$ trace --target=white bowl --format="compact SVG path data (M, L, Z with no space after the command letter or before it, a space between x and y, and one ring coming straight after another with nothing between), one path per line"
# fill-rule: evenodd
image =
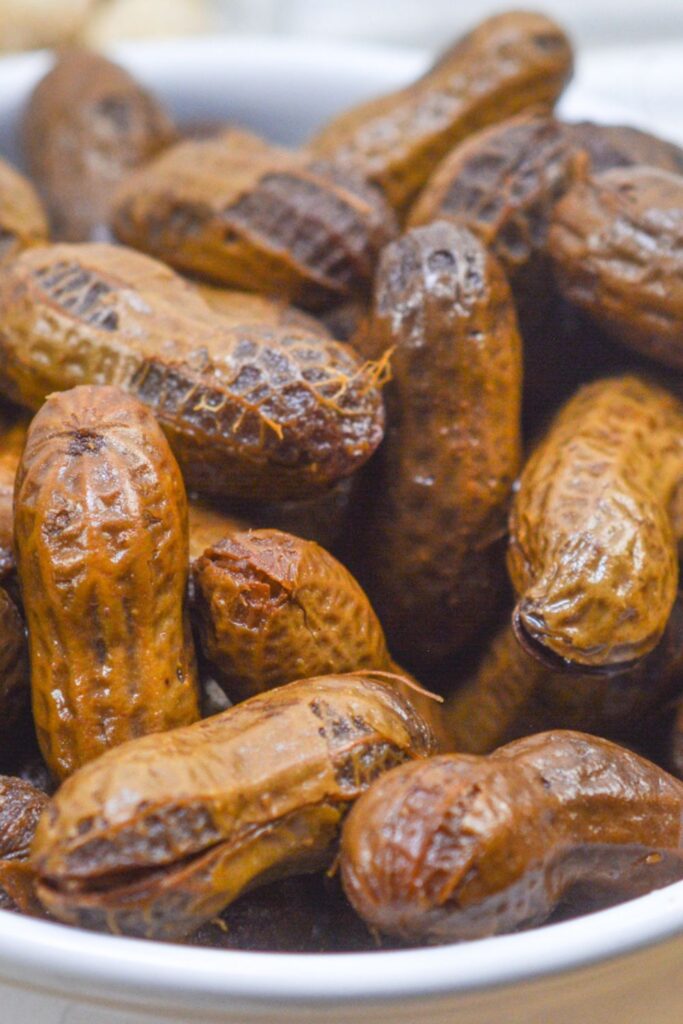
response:
M358 1024L649 1024L679 1024L683 1019L683 882L609 910L525 933L430 949L356 954L298 955L208 950L102 936L0 911L0 1023L6 1024L247 1024L251 1022ZM119 58L184 116L239 119L284 142L297 142L334 110L370 94L408 80L425 67L425 54L379 48L238 38L134 45L117 51ZM15 156L13 133L16 114L30 88L49 61L41 54L0 60L0 150ZM630 120L610 96L615 61L604 91L573 86L563 105L567 115L599 119ZM593 57L587 69L588 80L600 82L601 58Z

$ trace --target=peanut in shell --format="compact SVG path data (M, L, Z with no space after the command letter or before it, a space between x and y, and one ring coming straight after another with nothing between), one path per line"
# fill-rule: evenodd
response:
M513 618L520 637L539 655L547 655L568 666L620 672L652 651L663 635L676 598L678 579L678 544L682 529L681 503L683 499L683 404L664 389L634 375L600 380L581 388L558 414L523 470L511 510L508 567L518 601Z
M189 489L220 497L278 500L301 499L327 490L338 480L350 475L366 461L382 439L384 417L380 389L384 364L366 365L351 348L300 328L255 324L237 328L222 323L190 285L158 261L122 247L93 244L48 246L23 253L0 277L0 386L23 405L37 409L49 393L82 384L114 384L149 406L166 432Z
M407 759L427 756L434 747L429 729L407 701L377 680L352 674L299 681L262 694L192 726L130 742L87 765L64 783L40 823L32 849L32 863L38 875L37 893L44 906L60 920L92 928L156 938L182 937L214 916L247 889L280 877L324 868L332 861L340 823L349 806L378 774Z
M63 778L88 761L128 739L190 723L199 717L198 690L194 651L185 606L188 569L187 503L182 477L164 436L148 408L115 388L84 386L51 396L31 423L17 478L15 496L15 531L17 566L28 628L33 712L41 752L55 777Z
M396 210L405 214L417 193L441 159L472 132L531 108L550 111L572 74L573 59L570 42L557 24L543 15L524 11L512 11L488 18L452 46L427 74L402 90L372 100L342 113L321 129L309 143L309 149L318 156L348 162L359 169L368 180L378 185Z

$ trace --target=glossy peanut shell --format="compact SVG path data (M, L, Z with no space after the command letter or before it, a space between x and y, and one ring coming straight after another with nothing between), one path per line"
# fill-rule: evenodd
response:
M213 139L180 143L128 179L116 197L112 225L117 238L178 268L229 287L266 293L312 309L368 292L378 253L397 231L394 216L378 191L372 188L353 170L342 170L273 145L241 129L232 129Z
M348 347L298 328L257 325L232 328L213 314L193 288L161 263L126 248L100 244L49 246L22 254L0 279L0 386L22 404L38 409L47 394L83 383L116 385L148 405L164 428L190 489L222 497L299 499L324 490L359 467L379 445L383 430L383 407L379 387L383 366L368 366Z
M555 208L549 236L549 248L558 285L568 300L587 312L597 323L619 341L645 355L670 367L683 368L683 176L653 168L638 166L610 170L595 175L584 172Z
M681 535L681 504L683 492L683 405L667 391L640 378L629 376L601 380L583 387L559 413L524 468L511 510L508 567L518 600L513 618L522 637L571 665L612 669L628 666L652 651L662 636L676 599L678 576L678 540Z
M636 896L683 878L683 784L653 764L605 740L575 732L556 731L519 740L486 757L461 754L445 755L396 769L377 781L355 805L344 826L341 849L341 868L345 891L355 908L372 928L405 940L432 943L472 939L542 923L562 900L580 890L589 890L594 906Z
M415 688L411 679L390 657L381 626L363 590L348 570L333 556L317 544L278 530L267 529L234 532L206 550L193 566L194 614L203 654L231 698L240 699L301 678L369 669L389 673L385 680L413 703L441 740L441 710L438 702Z
M23 116L22 131L24 151L28 167L42 194L49 212L55 237L66 241L85 241L106 224L113 189L131 169L147 160L174 140L176 133L170 118L157 101L122 68L99 54L83 50L67 50L60 55L54 65L34 89Z
M392 654L422 677L476 635L494 613L504 588L502 547L511 488L520 464L521 345L512 297L499 263L469 231L451 223L441 221L411 230L385 250L377 274L374 303L368 328L355 341L368 359L391 352L391 380L386 389L388 426L386 439L368 475L366 505L355 526L361 547L355 568L386 631Z
M317 133L308 146L314 153L339 160L346 160L359 168L370 181L379 185L396 210L404 213L439 161L469 134L522 111L536 108L551 109L571 75L573 59L569 40L556 23L541 14L513 10L487 19L454 44L423 78L401 90L366 102L337 116Z
M32 422L17 477L15 496L15 529L17 564L29 634L33 714L41 751L53 774L62 779L89 760L128 739L190 723L199 717L196 665L185 606L188 565L187 508L183 480L166 440L148 408L115 388L84 386L50 396Z
M553 205L570 184L572 151L563 125L549 116L525 114L489 127L468 137L441 162L423 189L410 213L409 226L425 224L445 216L452 217L475 233L498 257L514 290L517 301L523 308L543 300L543 291L549 291L549 259L547 255L547 232Z
M127 743L88 765L64 783L40 823L31 856L39 877L38 894L45 907L61 920L94 928L161 938L181 937L215 915L246 889L275 878L321 868L331 861L341 819L350 805L379 773L409 758L429 755L433 742L428 729L409 703L379 681L347 674L300 681L255 697L223 713L186 728Z

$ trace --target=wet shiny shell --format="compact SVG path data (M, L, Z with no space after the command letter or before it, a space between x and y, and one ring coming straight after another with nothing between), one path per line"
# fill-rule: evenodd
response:
M676 597L678 577L677 543L683 529L683 405L666 391L634 376L599 381L582 388L562 409L524 468L511 512L508 567L518 598L515 619L522 635L570 664L599 668L618 668L643 657L655 647L664 631Z
M429 730L409 704L382 683L350 675L300 681L263 694L191 727L125 744L82 769L62 786L40 823L31 855L40 879L38 891L43 904L60 919L90 927L163 938L185 935L221 910L246 889L277 877L317 869L331 862L340 822L348 807L380 772L407 759L429 755L433 743Z
M425 224L444 216L453 217L474 232L498 257L514 290L517 301L526 304L543 301L543 292L552 290L548 280L550 270L547 252L547 232L553 205L570 183L572 148L568 142L564 126L550 117L523 115L488 128L469 137L442 162L427 183L411 212L409 222L411 226Z
M238 699L305 677L370 669L391 673L388 683L408 698L441 740L440 704L413 687L411 678L390 657L382 628L365 593L349 571L334 557L317 544L277 529L237 531L206 550L193 566L194 615L204 655L231 698Z
M567 298L588 313L617 340L668 366L683 368L683 176L648 167L617 168L595 175L583 174L556 207L549 235L549 246L558 285Z
M354 807L342 830L341 865L344 889L355 908L372 928L411 941L438 942L478 938L541 923L572 889L590 890L593 905L636 896L683 878L683 784L653 764L605 740L578 733L558 731L521 739L485 758L453 754L398 768L376 782Z
M22 779L10 776L0 776L0 861L17 860L22 861L28 858L31 844L40 816L48 804L48 797L41 791Z
M155 99L148 93L122 68L99 54L83 50L65 51L50 71L40 81L31 96L23 118L23 144L28 167L46 202L56 237L64 240L83 241L89 239L97 228L106 225L113 187L133 168L151 157L175 138L175 130L168 116Z
M319 545L276 530L258 530L235 533L206 550L193 567L195 605L205 655L220 674L230 696L243 697L302 678L367 668L389 670L392 666L381 627L363 591L347 569Z
M18 473L15 496L15 520L17 564L29 634L33 713L41 751L53 774L62 778L104 751L128 739L190 723L199 717L196 666L184 603L188 570L187 505L180 471L152 414L143 405L113 387L85 387L51 396L33 420Z
M392 379L386 390L388 415L387 437L368 481L367 505L356 526L362 545L356 569L384 626L393 655L419 674L453 653L484 625L495 609L503 587L501 540L504 534L511 487L520 466L521 345L510 291L498 262L470 232L451 223L439 222L412 230L385 250L377 275L374 304L367 332L359 334L357 343L365 355L375 359L381 352L391 351Z
M101 244L49 246L22 254L0 278L0 386L25 405L37 409L49 393L83 383L117 385L150 406L166 432L189 488L220 496L279 499L303 497L324 490L341 477L348 476L370 456L383 436L383 409L380 391L381 366L366 366L349 347L297 328L223 325L192 287L162 264L129 249Z
M175 267L231 287L263 292L313 309L369 291L378 252L397 232L394 217L381 195L352 170L344 171L270 144L246 132L235 129L213 139L178 144L125 182L115 201L113 231L123 242L148 252Z
M557 24L542 15L528 12L508 12L485 20L450 49L427 74L408 87L342 113L319 132L309 144L313 153L353 163L368 179L380 186L395 209L405 211L440 160L470 133L530 108L551 109L572 73L571 44Z

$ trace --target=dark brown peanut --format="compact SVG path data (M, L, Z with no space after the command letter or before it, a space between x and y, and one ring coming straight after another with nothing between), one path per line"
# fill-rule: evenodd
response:
M176 132L168 116L154 99L122 68L99 54L82 50L63 51L54 66L36 86L23 117L23 143L28 166L45 200L56 238L70 241L85 241L106 224L113 189L131 169L144 162L174 140Z
M34 889L35 877L31 866L26 863L38 820L48 803L48 796L21 779L7 776L0 776L0 909L18 911L28 914L40 915L44 913L37 900Z
M235 128L214 139L180 143L125 181L116 200L112 225L118 238L192 274L205 276L224 285L272 294L311 309L369 292L378 252L397 232L393 214L378 191L367 185L359 175L275 146Z
M557 281L565 297L588 313L617 340L648 356L672 367L683 368L683 177L653 168L636 166L616 169L593 175L584 172L556 207L548 239Z
M484 758L468 755L446 755L396 769L377 781L353 808L342 831L341 864L344 888L353 905L371 927L406 940L434 943L477 938L543 922L566 896L588 888L593 905L636 896L683 878L683 784L646 760L607 741L579 733L557 731L521 739Z
M581 122L564 126L568 137L576 149L588 152L593 173L598 173L612 168L645 165L676 173L683 173L683 149L650 133L629 126L597 124L590 122Z
M15 519L17 564L29 634L33 712L41 752L54 775L61 778L109 748L131 738L192 722L199 717L196 669L185 604L188 563L187 504L181 475L161 430L148 409L116 388L85 386L51 396L31 423L16 482Z
M345 675L299 681L255 697L223 713L186 728L125 744L81 769L63 784L39 825L32 852L41 902L59 919L93 928L166 939L188 934L250 888L279 877L320 869L332 861L340 823L349 806L378 774L409 758L427 756L433 748L431 733L409 703L385 685L366 676Z
M448 216L472 230L497 256L506 272L519 306L524 309L544 301L547 293L552 294L547 243L548 224L554 203L569 185L573 152L563 124L547 116L526 114L493 126L470 136L441 163L426 184L410 214L409 225L415 226Z
M483 127L528 109L551 109L572 73L572 51L567 37L554 22L540 14L518 11L490 17L450 48L426 75L407 88L365 103L336 117L315 136L309 147L316 154L353 163L372 181L380 186L395 209L405 211L438 162L466 136Z
M524 468L512 507L508 567L519 600L513 617L521 639L531 641L534 651L557 656L569 665L612 670L623 668L648 654L661 639L676 598L678 575L677 541L683 534L683 405L668 392L635 376L601 380L585 386L562 409Z
M495 611L503 586L501 540L505 533L508 502L520 459L521 346L512 298L499 263L470 232L451 223L438 222L411 230L385 250L378 270L373 308L367 331L356 342L370 359L391 351L392 378L387 390L388 427L386 440L369 475L367 506L356 527L363 542L356 569L384 626L393 655L420 674L446 658L474 636Z
M4 744L10 738L22 714L27 708L29 701L29 683L28 664L24 623L13 601L4 589L0 587L0 736Z
M150 406L167 434L190 489L219 496L277 500L298 499L326 490L338 480L349 475L371 455L383 436L383 407L379 387L383 366L366 366L351 348L299 328L269 327L259 324L233 328L222 323L192 287L159 262L122 247L88 244L51 246L24 252L0 278L0 386L23 404L37 409L49 393L83 383L116 385Z

